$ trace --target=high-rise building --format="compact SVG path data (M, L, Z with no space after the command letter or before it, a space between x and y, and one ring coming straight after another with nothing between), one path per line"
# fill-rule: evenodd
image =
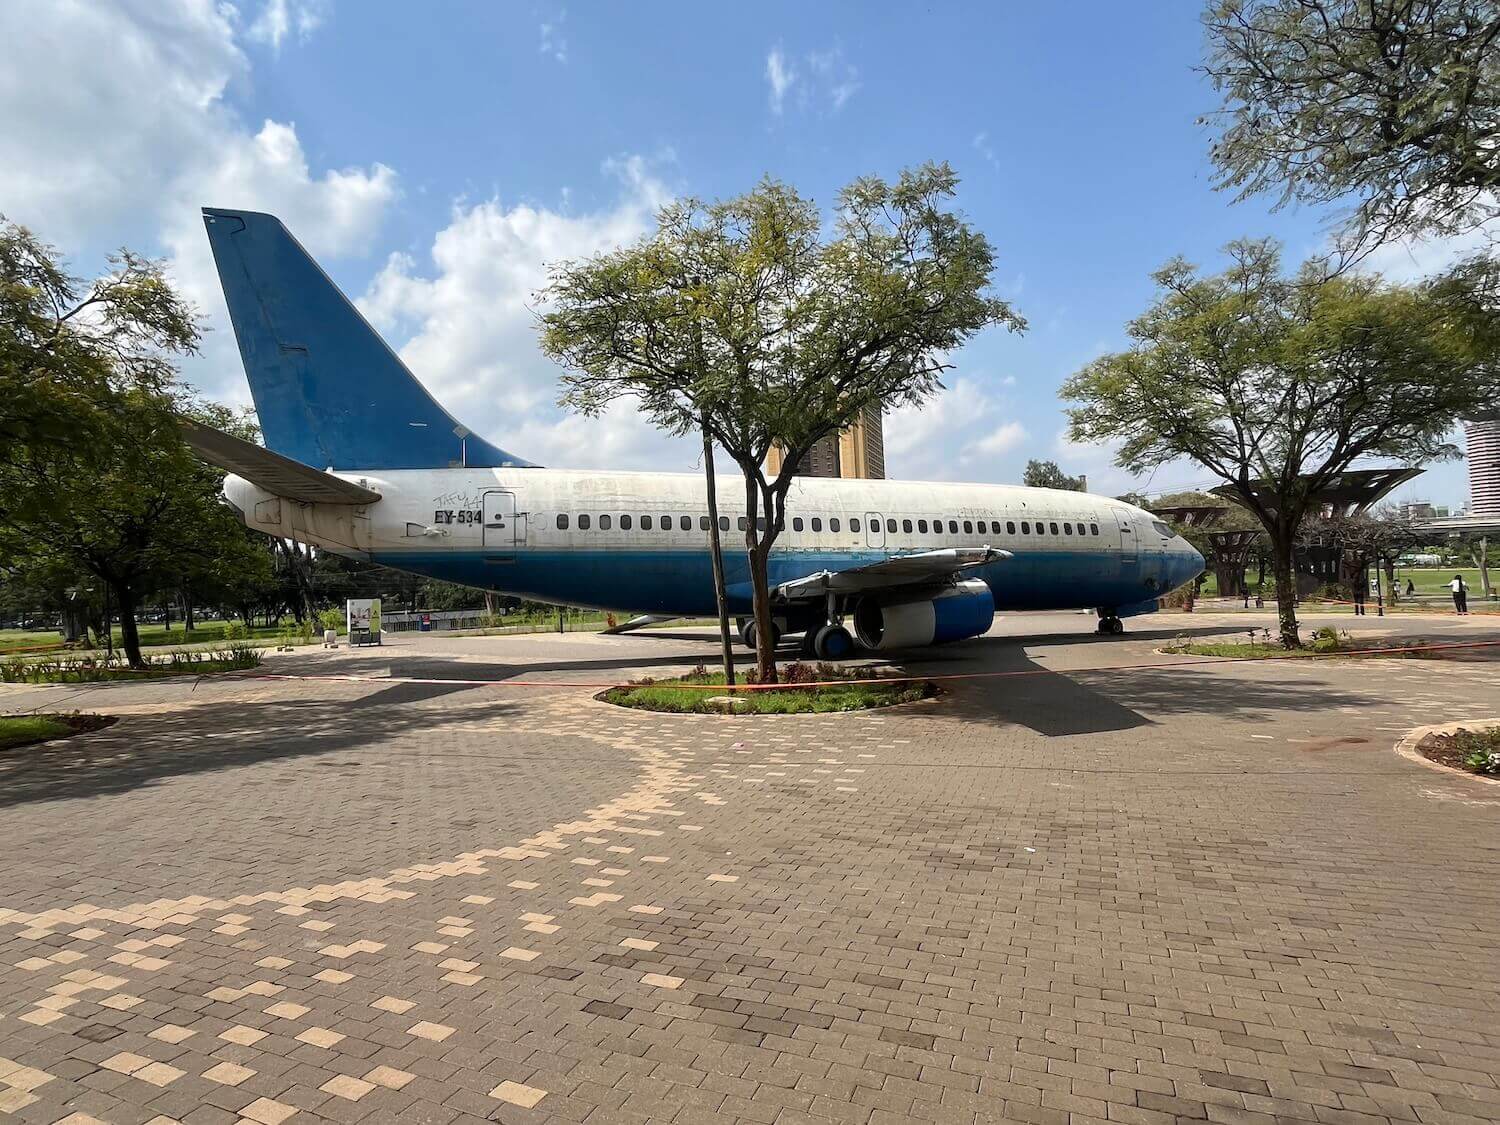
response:
M1469 516L1500 517L1500 416L1465 422L1470 501Z
M796 475L853 479L885 479L882 412L876 407L867 407L855 421L841 433L820 439L804 457ZM779 447L773 447L767 460L767 470L773 474L780 471L782 452Z

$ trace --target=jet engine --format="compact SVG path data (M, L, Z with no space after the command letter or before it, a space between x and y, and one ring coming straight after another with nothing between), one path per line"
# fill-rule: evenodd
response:
M855 631L861 645L867 649L883 651L946 643L980 635L988 631L993 623L995 608L991 591L984 581L972 578L922 598L881 598L868 595L856 605L853 616Z

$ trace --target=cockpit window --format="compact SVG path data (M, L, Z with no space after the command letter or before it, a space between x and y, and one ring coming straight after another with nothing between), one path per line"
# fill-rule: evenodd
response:
M1152 524L1154 530L1164 538L1171 538L1173 534L1168 525L1160 521L1153 521Z

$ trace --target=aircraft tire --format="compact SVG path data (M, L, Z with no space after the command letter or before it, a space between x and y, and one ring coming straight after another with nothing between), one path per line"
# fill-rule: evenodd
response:
M757 638L754 618L747 618L741 628L741 639L747 648L753 651L757 650ZM780 641L781 635L773 620L771 627L771 646L773 650Z
M1097 630L1101 635L1120 635L1124 633L1124 627L1122 621L1117 617L1111 615L1100 619Z
M853 638L847 629L841 625L831 624L819 628L814 639L815 655L821 660L838 661L847 659L853 655L855 646Z

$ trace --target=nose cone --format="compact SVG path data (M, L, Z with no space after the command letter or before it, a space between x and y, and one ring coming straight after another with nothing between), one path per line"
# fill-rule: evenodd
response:
M1174 588L1194 579L1205 569L1205 558L1184 539L1179 536L1173 539L1169 556L1170 588Z

